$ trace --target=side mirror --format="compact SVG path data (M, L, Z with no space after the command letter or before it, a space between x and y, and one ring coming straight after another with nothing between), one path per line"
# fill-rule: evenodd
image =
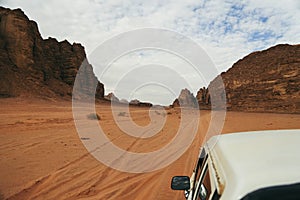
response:
M176 190L189 190L190 188L190 178L187 176L176 176L172 178L171 185L171 189Z

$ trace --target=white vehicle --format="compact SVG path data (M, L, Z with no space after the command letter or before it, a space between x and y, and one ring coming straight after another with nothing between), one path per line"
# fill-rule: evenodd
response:
M187 200L275 200L300 200L300 129L298 130L284 130L247 132L221 135L212 137L204 146L200 152L196 166L191 177L185 176L176 176L172 178L171 188L175 190L184 190Z

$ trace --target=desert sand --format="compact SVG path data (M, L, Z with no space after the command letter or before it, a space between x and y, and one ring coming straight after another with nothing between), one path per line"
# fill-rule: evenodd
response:
M177 175L191 175L199 149L210 120L210 111L201 111L198 132L191 146L180 158L170 165L160 170L148 173L131 173L121 172L108 167L97 160L87 152L76 131L73 119L71 102L67 101L44 100L13 98L13 99L0 99L0 120L0 199L107 199L120 199L124 200L139 199L156 200L179 199L185 199L182 191L171 191L170 186L171 177ZM97 104L97 112L100 117L99 123L113 143L124 149L136 152L147 152L159 149L168 143L174 136L180 120L180 109L171 109L167 111L165 127L156 135L147 139L138 139L125 134L115 125L109 103ZM294 114L227 112L225 123L222 134L240 131L283 129L291 129L300 128L300 115ZM130 108L130 113L134 121L141 126L145 126L150 122L147 108ZM124 116L125 121L130 116Z

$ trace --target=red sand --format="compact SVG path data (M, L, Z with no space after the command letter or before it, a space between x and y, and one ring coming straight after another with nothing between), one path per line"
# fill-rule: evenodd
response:
M179 191L171 191L170 186L171 177L175 175L190 175L203 137L206 131L210 118L210 111L201 111L200 127L193 143L188 150L177 161L162 169L151 173L139 174L125 173L107 167L92 157L87 151L81 142L76 130L72 116L71 102L57 102L37 100L7 99L0 99L1 106L0 135L0 198L19 199L123 199L143 199L152 200L184 199L183 193ZM99 122L109 138L117 145L124 149L129 148L130 151L143 152L159 149L168 143L178 128L179 119L179 110L172 109L168 111L167 120L162 132L149 139L134 139L122 133L113 120L109 104L97 105L97 111L101 118ZM256 113L227 112L226 122L222 132L227 133L241 131L300 128L300 115L288 114ZM137 124L144 126L149 123L148 110L144 108L131 108L131 115Z

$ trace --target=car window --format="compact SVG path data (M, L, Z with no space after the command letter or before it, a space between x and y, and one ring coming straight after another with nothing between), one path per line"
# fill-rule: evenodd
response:
M196 171L196 177L195 181L196 180L195 184L199 181L201 174L202 169L207 160L208 156L207 154L205 157L200 157L198 160Z
M211 193L211 185L209 171L207 167L206 166L206 171L204 175L204 177L199 188L198 195L198 200L207 200L209 197Z

